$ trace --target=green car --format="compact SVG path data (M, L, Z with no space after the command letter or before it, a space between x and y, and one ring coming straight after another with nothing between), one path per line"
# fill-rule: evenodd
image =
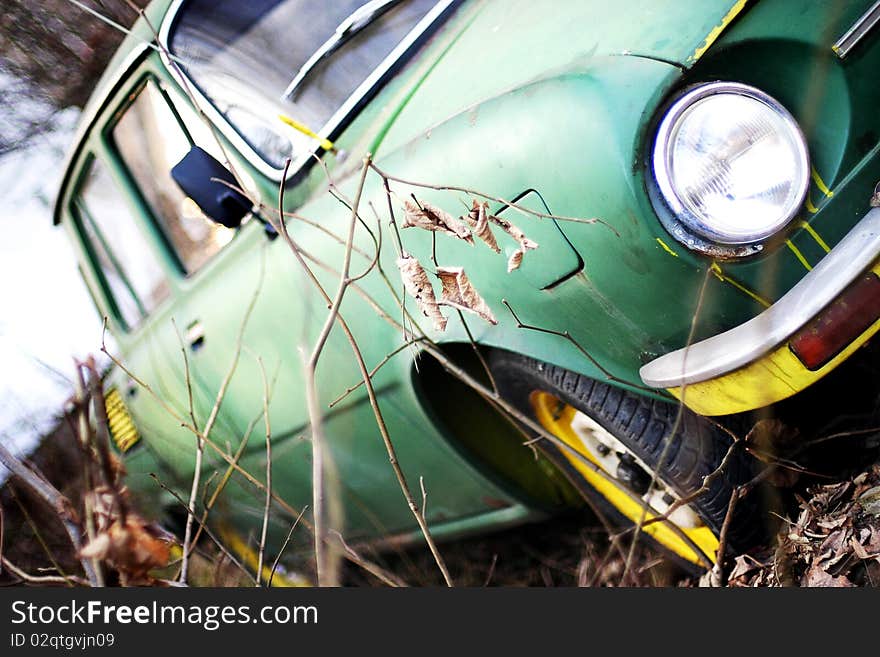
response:
M241 554L252 554L263 525L268 461L271 472L270 544L277 550L300 511L308 507L294 540L307 547L313 515L350 545L390 546L420 540L426 527L437 540L512 526L587 503L613 526L643 525L640 531L688 563L713 564L729 508L728 544L746 550L766 533L766 515L752 499L730 506L733 489L754 479L760 468L742 440L752 419L793 405L843 361L870 357L863 347L880 326L880 84L880 3L869 0L661 0L647 1L391 0L155 0L136 23L87 106L54 211L77 250L83 277L114 341L107 402L112 433L129 470L129 482L160 510L180 508L195 478L198 430L206 439L195 501L212 507L208 522ZM312 514L314 473L327 499L327 513ZM151 471L180 496L160 495Z

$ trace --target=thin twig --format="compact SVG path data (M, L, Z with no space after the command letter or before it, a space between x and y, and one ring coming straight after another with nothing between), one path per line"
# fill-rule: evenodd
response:
M463 314L460 309L456 309L457 313L468 338L470 344L481 365L494 392L498 392L496 381L490 368L478 345L475 340Z
M259 549L257 573L258 573L258 585L261 580L268 526L272 497L272 474L271 425L269 411L269 386L262 358L257 357L263 383L263 412L265 420L266 435L266 490L265 503Z
M234 472L239 474L259 491L265 492L266 488L264 483L239 464L236 457L231 456L212 440L202 435L198 428L193 426L148 384L126 367L106 346L106 342L102 334L102 344L101 351L155 401L164 410L184 428L198 436L202 436L206 446L213 450ZM376 564L367 561L361 557L355 559L346 554L349 560L385 581L392 581L395 577ZM300 516L302 511L296 509L286 500L272 490L272 499L282 510L292 518ZM304 518L300 522L312 533L314 527ZM207 524L200 523L199 530L208 532ZM209 536L217 543L216 538L209 532ZM103 324L106 332L106 317Z
M196 518L195 522L199 524L201 528L204 532L224 555L244 574L252 581L255 581L254 577L242 563L224 546L222 541L218 539L206 524L202 524L200 520ZM188 508L187 501L183 500L176 492L159 479L156 474L152 473L149 476L164 490L173 496L182 508Z
M465 187L448 185L437 185L413 181L391 175L379 168L376 164L372 162L371 167L386 181L393 181L405 185L440 191L456 191L502 204L523 214L541 218L584 224L602 224L620 237L618 231L605 221L597 218L586 218L570 217L538 212L512 202L508 200Z
M430 550L448 585L452 586L452 578L434 541L426 521L419 511L410 491L404 474L398 462L395 448L388 432L381 409L359 346L341 313L337 311L335 317L348 341L365 384L373 413L389 458L391 465L407 503L416 520ZM331 299L305 260L300 248L291 237L283 221L276 228L290 247L294 255L329 307L333 305ZM284 186L282 181L279 194L279 207L283 209L283 192ZM381 315L395 322L382 311ZM359 286L351 284L354 289L360 290Z
M483 588L488 587L494 575L496 567L498 560L498 554L496 553L492 555L492 559L489 570L483 584Z
M303 515L308 507L304 505L303 509L292 524L284 542L281 547L274 560L272 565L267 583L267 587L271 587L273 579L281 558L291 539L293 533L303 516Z
M206 524L208 516L220 495L225 488L242 456L251 435L256 424L262 417L262 412L250 422L240 443L235 453L232 457L232 462L228 464L224 473L219 482L213 491L210 498L205 502L199 526L196 531L191 544L197 544L202 530L201 526Z
M76 375L74 380L76 404L78 420L76 428L79 446L82 454L85 490L90 491L95 487L91 466L93 462L91 442L91 430L89 420L89 406L85 381L80 363L75 363ZM86 535L89 543L95 539L97 534L95 523L92 496L84 494L83 499ZM96 556L90 560L94 571L98 587L104 587L106 583L102 564Z
M745 442L740 439L735 439L729 446L718 466L710 473L703 477L700 487L691 493L674 501L663 514L647 519L642 526L643 528L655 523L668 519L676 510L693 502L703 495L707 493L712 483L723 474L737 450Z
M187 518L185 526L179 581L185 584L187 580L190 551L190 546L194 544L192 540L193 523L195 511L195 500L198 489L204 451L204 442L197 434L196 439L196 451L195 468L187 511ZM172 322L177 336L184 364L184 379L187 392L189 417L193 427L199 427L195 414L192 382L188 354L183 338L173 317Z
M604 375L607 380L619 383L627 386L631 388L648 391L654 394L664 394L655 388L651 388L641 384L622 379L614 375L606 368L587 350L574 338L568 330L560 331L525 323L521 320L510 304L506 299L501 299L502 303L508 310L512 316L518 328L558 336L568 341L598 369Z
M191 487L189 501L187 505L187 514L182 551L181 567L178 579L182 584L186 584L187 580L188 572L189 557L193 548L192 538L193 526L196 514L195 507L199 486L204 450L204 440L201 436L196 435L197 444L194 471Z
M238 366L243 344L244 335L263 286L265 271L265 253L260 261L260 271L257 285L246 309L239 328L231 362L222 381L213 406L202 430L196 433L197 444L195 466L190 494L189 507L183 545L183 558L179 582L186 583L188 557L191 547L189 540L192 534L192 528L195 517L195 505L198 493L205 442L210 435L218 416L229 386ZM188 359L184 349L184 358L186 369L186 384L190 392L190 400L192 395L191 390L192 384L189 373Z
M421 512L423 515L426 513L427 503L427 492L424 481L424 477L420 475L419 480L420 488L422 495L422 499Z
M359 205L369 168L370 154L364 160L356 193L352 205L342 267L336 292L327 316L304 369L306 381L306 398L311 427L313 506L313 515L315 531L315 543L316 565L319 586L338 585L336 568L331 564L326 540L327 520L325 505L325 462L326 450L322 418L317 395L316 370L321 354L332 329L336 324L336 319L346 292L351 283L349 277L352 249Z
M37 523L32 516L16 492L15 487L10 485L9 490L13 499L24 517L25 521L45 554L58 574L64 577L68 576L58 561L39 528Z
M38 576L32 575L19 568L4 557L0 556L0 563L11 573L22 581L32 584L44 585L51 584L62 584L68 586L72 584L77 584L81 586L88 586L90 582L82 578L74 576Z
M110 433L102 380L97 371L94 359L90 357L83 365L88 372L88 386L95 414L95 428L94 441L99 464L105 485L112 489L118 488L118 478L113 466L113 460L110 450ZM115 502L119 508L120 517L124 520L127 510L124 500L119 496L115 496Z
M396 239L395 244L397 248L397 256L402 257L405 252L403 248L400 234L396 219L391 198L392 194L389 183L389 179L383 176L383 185L387 201L389 216L389 222L393 229L393 233Z
M666 459L671 446L684 418L686 386L682 386L680 401L678 405L675 419L670 429L665 436L665 442L660 455L652 471L648 490L653 489L659 477L659 471ZM705 295L710 277L711 269L707 267L705 275L699 290L695 309L692 318L688 337L686 342L688 346L692 344L696 333L698 321L705 299ZM638 539L642 528L647 517L648 510L647 505L643 505L639 520L636 526L621 578L624 583L630 571Z
M453 362L435 345L426 342L424 351L435 359L452 375L483 397L496 405L512 418L574 458L585 467L624 490L632 499L650 511L653 515L659 513L630 487L620 481L539 424L499 395L493 392ZM664 523L698 554L702 555L701 549L676 525L667 519Z
M348 545L341 534L337 531L333 530L332 534L335 534L342 545L345 552L353 563L360 565L362 568L376 577L386 585L394 587L407 587L406 583L398 577L381 569L377 569L375 565L365 560L352 548Z
M628 486L607 473L583 455L533 421L499 396L468 375L465 371L458 367L422 332L425 351L441 363L448 372L470 387L481 396L504 411L505 415L528 427L542 438L549 441L599 475L621 487L637 502L643 506L648 504ZM378 316L397 330L402 331L403 327L380 306L373 297L357 284L352 284L352 289L356 292L371 306ZM307 258L325 270L338 274L336 270L314 257L290 240L291 247L299 259ZM681 529L667 518L663 518L664 523L698 554L702 557L702 551ZM308 274L329 303L329 298L309 268ZM340 325L347 331L347 325L340 316ZM403 307L402 301L394 295L399 307ZM651 509L652 515L658 515L657 510ZM708 565L712 562L703 557ZM595 505L588 503L595 511ZM413 319L413 325L417 327L417 323ZM604 517L599 512L598 517Z
M710 581L713 586L723 586L724 582L724 576L723 565L727 546L729 529L731 525L735 509L738 502L743 494L744 489L737 487L731 495L719 535L719 540L715 563L710 571Z
M374 377L377 372L396 355L401 352L414 345L427 339L424 335L408 340L384 356L374 368L369 373L370 378ZM363 378L356 383L348 387L345 392L328 404L328 408L332 408L343 400L354 391L364 385Z

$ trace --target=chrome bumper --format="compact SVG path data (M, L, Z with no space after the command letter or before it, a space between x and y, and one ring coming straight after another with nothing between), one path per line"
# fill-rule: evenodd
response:
M754 361L780 345L795 333L832 301L862 272L874 263L880 255L880 208L874 208L823 258L819 264L774 304L756 317L730 330L660 357L644 365L640 370L641 379L646 385L659 388L673 388L705 381L727 374Z

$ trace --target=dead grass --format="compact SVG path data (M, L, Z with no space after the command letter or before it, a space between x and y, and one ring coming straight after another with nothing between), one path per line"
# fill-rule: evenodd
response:
M728 575L728 587L827 586L880 586L880 463L858 474L833 483L805 482L791 490L791 503L773 544L747 555L733 557ZM457 586L618 586L624 567L623 559L610 549L607 533L588 511L577 511L557 518L483 536L446 542L440 546ZM2 556L22 570L37 576L78 574L80 564L54 511L12 478L0 490L4 531ZM84 491L83 469L74 431L62 420L31 457L31 463L78 508ZM439 586L445 583L430 551L419 547L366 555L412 586ZM254 582L208 541L201 541L191 559L191 586L252 586ZM634 554L632 571L639 586L697 586L700 581L664 554L641 543ZM349 586L379 586L383 584L359 567L348 564L342 572L342 584ZM0 585L22 584L21 579L5 568L0 575ZM162 572L155 573L155 581L163 581Z

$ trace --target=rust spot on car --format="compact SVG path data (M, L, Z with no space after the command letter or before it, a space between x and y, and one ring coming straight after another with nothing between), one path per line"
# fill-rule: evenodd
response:
M477 123L479 111L479 106L475 106L469 110L467 115L468 123L473 128Z
M504 509L510 506L508 503L503 500L489 496L484 496L481 501L487 506L494 509Z
M649 272L648 258L647 254L643 248L634 245L628 249L621 250L621 258L623 262L629 269L638 274L645 274Z

